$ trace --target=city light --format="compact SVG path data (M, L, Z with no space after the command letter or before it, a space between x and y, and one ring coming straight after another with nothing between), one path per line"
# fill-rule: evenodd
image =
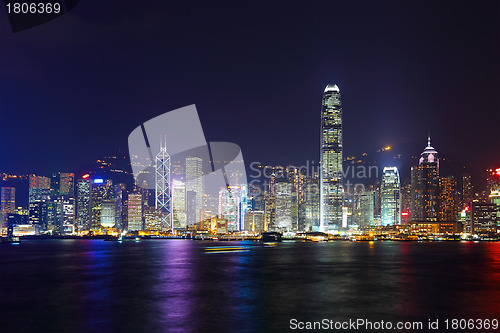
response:
M90 177L90 174L86 174L82 176L82 179L86 179Z
M99 178L100 179L95 179L92 181L96 184L100 184L104 182L104 180Z

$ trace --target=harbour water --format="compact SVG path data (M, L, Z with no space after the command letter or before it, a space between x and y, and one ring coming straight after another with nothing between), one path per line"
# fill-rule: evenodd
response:
M429 320L439 320L440 332L446 331L443 325L446 319L491 319L500 317L500 243L449 242L433 243L393 242L328 242L318 243L284 242L270 247L258 242L210 242L187 240L144 240L140 242L109 242L101 240L25 240L20 245L4 244L0 245L0 332L291 332L290 320L306 323L326 319L339 322L362 319L374 322L423 322L423 329L417 332L433 331L425 329ZM352 329L336 330L349 333Z

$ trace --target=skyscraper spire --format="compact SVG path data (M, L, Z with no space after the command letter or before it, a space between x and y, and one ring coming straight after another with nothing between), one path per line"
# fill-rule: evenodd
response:
M166 137L160 136L160 152L156 155L155 164L155 208L163 210L163 215L162 226L166 229L173 229L172 220L171 190L170 168L171 166L170 161L170 157L166 149Z
M430 131L428 134L428 147L431 147L431 140Z

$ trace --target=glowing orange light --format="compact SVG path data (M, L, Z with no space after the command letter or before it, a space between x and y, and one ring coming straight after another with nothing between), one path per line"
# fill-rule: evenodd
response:
M392 147L390 146L388 146L383 149L385 150L391 150Z
M469 206L466 206L465 209L465 211L469 211Z
M88 174L86 174L81 177L84 179L86 179L90 177L90 175Z

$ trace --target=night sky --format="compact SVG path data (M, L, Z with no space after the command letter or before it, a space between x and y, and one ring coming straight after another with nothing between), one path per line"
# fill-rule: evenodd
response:
M326 83L336 83L341 88L344 116L344 147L346 155L377 151L380 147L411 142L418 149L407 154L418 154L424 149L429 131L437 151L458 160L478 174L491 167L500 167L499 131L500 127L500 2L460 1L344 1L215 1L81 1L72 11L53 21L18 33L11 32L5 10L0 10L0 170L8 172L36 172L71 171L100 157L116 154L119 148L126 154L128 134L143 122L167 111L195 103L208 141L229 141L241 146L245 160L274 164L303 164L307 160L318 161L321 98Z

